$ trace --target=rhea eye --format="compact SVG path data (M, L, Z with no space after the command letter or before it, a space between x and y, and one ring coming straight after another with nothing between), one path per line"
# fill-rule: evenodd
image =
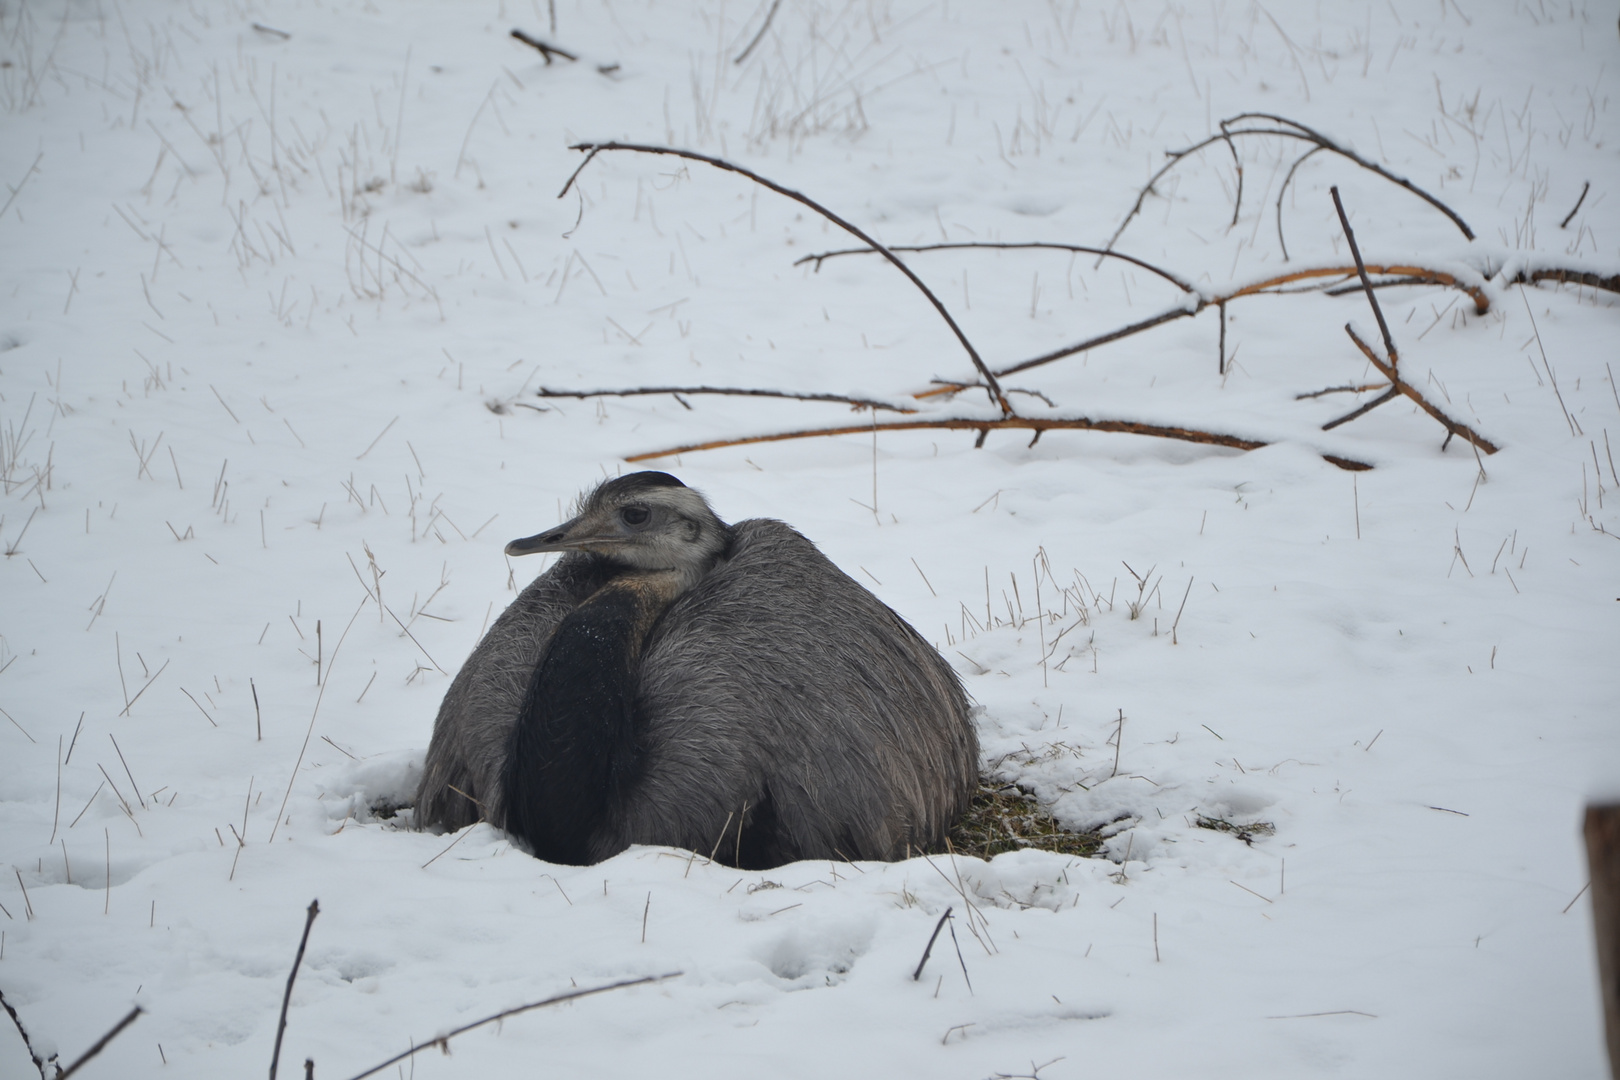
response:
M639 526L644 524L650 519L650 512L644 507L631 506L624 509L620 512L621 519L627 524L633 526Z

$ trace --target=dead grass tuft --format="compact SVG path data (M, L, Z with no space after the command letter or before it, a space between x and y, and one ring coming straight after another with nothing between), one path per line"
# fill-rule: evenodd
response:
M1238 824L1222 819L1200 814L1194 822L1196 827L1227 833L1242 841L1247 845L1252 846L1255 838L1272 835L1275 831L1275 826L1269 822L1255 822L1244 824Z
M1094 857L1100 853L1104 839L1098 831L1074 832L1066 830L1029 794L1016 786L982 782L967 812L950 832L950 843L957 854L970 855L987 860L1005 852L1029 848L1082 857Z

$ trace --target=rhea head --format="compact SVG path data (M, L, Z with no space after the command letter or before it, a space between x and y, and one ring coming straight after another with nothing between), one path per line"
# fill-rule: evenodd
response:
M578 516L550 530L510 542L505 549L507 555L577 551L593 554L628 570L640 572L673 572L679 578L679 590L685 592L706 574L726 544L726 525L715 515L701 495L667 473L646 470L606 481L583 498Z

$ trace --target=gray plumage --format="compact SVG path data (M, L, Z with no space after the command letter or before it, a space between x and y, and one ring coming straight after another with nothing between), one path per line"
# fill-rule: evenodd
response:
M456 830L481 819L507 828L556 861L595 862L637 843L688 847L741 865L768 866L804 858L892 859L938 846L976 787L979 748L956 673L908 624L784 523L756 518L727 527L697 494L663 473L640 473L604 483L583 500L580 515L561 527L511 545L508 551L567 550L496 621L454 680L439 711L417 800L417 822ZM565 805L569 837L546 841L546 795L576 781L576 773L592 777ZM595 717L597 682L623 683L623 737L614 742L612 716ZM522 790L508 807L509 779Z

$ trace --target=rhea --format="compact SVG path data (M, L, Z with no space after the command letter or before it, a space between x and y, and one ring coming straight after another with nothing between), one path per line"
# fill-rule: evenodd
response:
M664 472L640 472L605 481L582 499L577 516L556 528L507 544L507 554L565 553L502 613L455 677L438 712L415 807L419 825L457 829L482 819L504 829L542 860L577 865L596 863L636 844L678 846L745 868L767 868L802 859L892 860L938 847L976 789L979 745L956 672L904 620L826 558L807 538L779 520L721 521L701 495Z

